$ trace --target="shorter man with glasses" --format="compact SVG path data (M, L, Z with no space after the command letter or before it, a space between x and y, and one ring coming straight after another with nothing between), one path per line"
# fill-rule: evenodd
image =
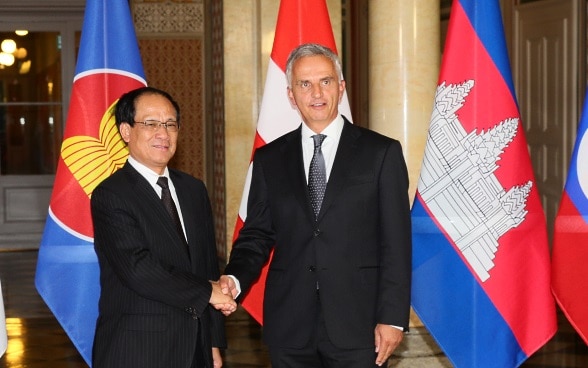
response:
M101 292L93 351L93 367L155 367L212 368L222 366L219 348L226 346L223 313L234 311L236 305L230 296L222 294L219 284L208 280L218 280L219 273L211 208L206 188L200 180L167 166L176 150L180 124L180 108L168 93L151 87L143 87L124 94L114 108L115 121L122 139L127 143L129 151L128 161L123 167L101 183L92 193L91 206L94 229L94 246L99 259Z

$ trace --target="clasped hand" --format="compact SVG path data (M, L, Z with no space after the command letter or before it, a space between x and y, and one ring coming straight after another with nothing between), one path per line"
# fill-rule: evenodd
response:
M235 301L233 297L229 292L225 292L219 281L210 281L212 287L212 291L209 302L214 308L222 312L226 317L235 311L237 307L237 303Z

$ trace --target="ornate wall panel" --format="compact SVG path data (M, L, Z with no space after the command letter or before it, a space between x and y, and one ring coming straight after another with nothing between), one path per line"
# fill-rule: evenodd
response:
M149 34L160 36L163 34L179 36L194 35L202 35L204 31L204 7L203 0L195 1L160 1L150 0L138 1L134 1L133 10L136 30L138 34L146 35Z
M205 12L205 0L133 0L132 5L133 16L148 85L168 91L179 103L181 110L181 127L177 152L170 165L187 172L205 181L207 185L213 208L215 220L218 253L221 260L226 258L224 162L224 134L222 52L222 2L210 1L211 12ZM212 41L206 41L205 33L211 33ZM210 14L213 19L204 21L205 14ZM209 68L210 72L205 72L205 68ZM205 31L207 23L209 28Z
M212 204L215 221L218 255L223 261L226 256L225 184L223 82L222 1L188 0L133 0L132 10L148 85L165 90L171 93L180 105L182 126L180 131L178 151L170 165L187 172L205 181L207 185ZM205 14L209 14L212 19L205 20ZM207 6L211 8L209 12L205 10Z
M198 39L140 39L139 44L148 85L167 91L176 99L180 106L181 112L181 127L179 137L178 149L171 165L187 172L197 177L204 179L204 121L203 116L202 41Z
M212 120L213 158L213 191L210 193L215 217L215 223L219 257L222 259L227 259L227 238L226 234L227 224L226 208L225 149L224 78L223 68L224 68L223 56L224 52L223 47L223 14L222 1L212 1L211 8L211 18L210 22L211 28L211 39L209 52L211 53L211 57L209 58L211 73L207 73L207 77L210 84L210 100Z
M204 5L203 0L178 1L134 0L132 8L134 21L147 81L149 85L165 90L171 93L180 105L182 116L182 125L179 140L179 147L171 165L188 172L197 177L205 179L204 156L204 143L205 129L203 100L204 92L203 69Z

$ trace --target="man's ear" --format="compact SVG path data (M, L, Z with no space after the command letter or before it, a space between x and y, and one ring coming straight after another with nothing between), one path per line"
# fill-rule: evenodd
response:
M128 143L130 139L130 134L131 126L126 122L122 122L119 126L119 131L124 142Z
M345 80L341 80L339 84L339 103L341 103L343 97L345 92L345 89L346 85Z
M293 108L297 108L297 104L295 99L294 96L292 89L289 87L287 87L287 95L291 105Z

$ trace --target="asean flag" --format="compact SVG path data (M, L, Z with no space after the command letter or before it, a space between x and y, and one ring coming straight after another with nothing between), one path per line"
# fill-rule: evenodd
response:
M301 124L302 120L296 109L290 103L287 96L287 83L285 72L287 59L291 51L299 45L307 43L317 43L327 47L336 52L336 47L331 24L325 0L281 0L279 9L273 46L268 68L260 112L254 144L253 151L286 133L295 129ZM260 276L242 300L242 306L254 319L263 325L263 299L268 266L272 256L264 268ZM247 202L251 178L252 167L250 163L233 238L235 240L244 224L247 214ZM351 115L347 96L344 95L338 111L351 121Z
M413 229L413 275L412 304L415 311L455 367L517 367L551 338L557 330L554 300L550 290L550 262L545 220L515 97L498 0L453 0L447 37L421 171L412 211Z
M103 180L123 165L128 154L126 146L119 136L111 110L118 98L127 91L146 85L143 69L128 1L124 0L89 0L86 4L84 20L69 110L48 214L39 252L35 281L37 289L84 359L90 365L95 325L98 313L98 302L100 290L98 261L93 248L93 230L90 209L90 197L94 188Z
M588 164L587 160L588 156L588 100L585 96L584 106L565 186L555 223L552 257L552 287L556 300L569 321L587 345L588 343L588 291L585 285L585 281L588 277L588 268L586 264L588 260Z

